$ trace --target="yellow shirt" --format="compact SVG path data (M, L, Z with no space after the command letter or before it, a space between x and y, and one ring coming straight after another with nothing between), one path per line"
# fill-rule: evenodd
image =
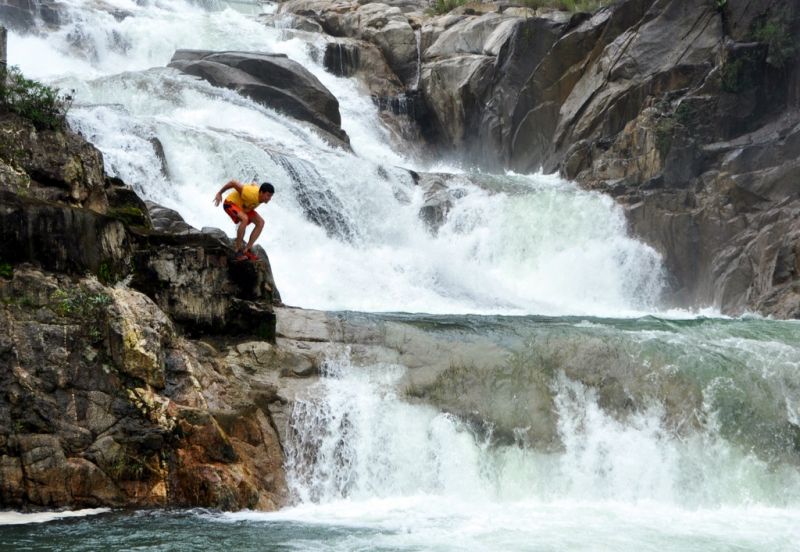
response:
M241 194L234 189L225 199L226 202L230 202L240 207L246 214L255 209L259 204L258 196L259 192L259 186L255 185L244 185Z

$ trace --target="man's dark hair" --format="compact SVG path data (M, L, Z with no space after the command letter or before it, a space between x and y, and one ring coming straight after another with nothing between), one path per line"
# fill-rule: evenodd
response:
M269 183L265 182L260 185L259 193L270 193L274 194L275 192L274 186Z

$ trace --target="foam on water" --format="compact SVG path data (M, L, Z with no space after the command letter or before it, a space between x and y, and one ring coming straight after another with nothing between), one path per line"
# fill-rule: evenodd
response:
M20 525L27 524L44 523L59 519L76 518L101 514L111 511L107 508L96 508L92 509L85 509L69 511L56 511L29 513L25 513L10 511L0 512L0 526L7 525Z
M307 528L292 540L297 546L325 550L378 549L407 550L710 550L793 550L800 535L800 474L795 464L768 463L722 437L713 417L715 405L706 404L709 421L701 430L679 433L666 425L663 408L657 404L619 420L600 409L595 391L560 375L554 384L559 436L564 449L544 454L518 444L498 446L474 433L464 421L422 404L411 405L397 395L396 385L406 368L388 365L360 368L349 365L346 353L327 362L319 395L297 403L292 417L287 468L297 505L272 514L244 512L211 517L218 521L260 523L270 527L292 524ZM736 342L729 345L737 354L764 354L780 344ZM313 526L328 528L326 538L311 537ZM690 351L704 338L684 343Z

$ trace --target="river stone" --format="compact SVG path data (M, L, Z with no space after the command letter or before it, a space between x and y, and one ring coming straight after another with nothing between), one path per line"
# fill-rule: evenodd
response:
M282 111L297 119L309 122L346 143L350 143L347 134L340 128L341 120L338 102L331 92L312 74L298 63L288 59L285 55L259 52L217 52L202 50L177 50L168 66L179 69L185 73L203 78L215 86L232 89L268 107Z

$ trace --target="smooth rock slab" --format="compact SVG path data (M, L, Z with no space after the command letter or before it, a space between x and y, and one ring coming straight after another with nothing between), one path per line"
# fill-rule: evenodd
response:
M294 118L313 124L345 144L349 144L349 138L342 128L338 101L328 89L312 74L298 63L288 59L285 55L260 52L218 52L203 50L177 50L168 66L201 78L216 86L231 89L265 106L281 111Z

